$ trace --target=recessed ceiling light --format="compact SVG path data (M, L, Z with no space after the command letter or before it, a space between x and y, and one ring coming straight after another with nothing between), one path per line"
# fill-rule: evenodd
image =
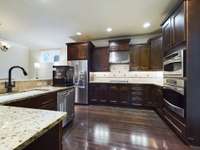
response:
M83 34L80 32L75 33L79 36Z
M107 32L112 32L112 28L109 27L105 30L107 30Z
M143 25L144 28L149 28L151 26L150 22L145 22Z

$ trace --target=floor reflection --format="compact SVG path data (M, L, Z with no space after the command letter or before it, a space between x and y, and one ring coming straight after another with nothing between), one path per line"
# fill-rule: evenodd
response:
M132 132L131 136L130 140L131 138L131 143L134 145L140 145L145 147L149 145L147 136L145 135L140 135L142 134L138 135L133 133Z
M96 144L108 144L110 139L110 131L107 125L101 124L101 125L99 124L97 125L95 125L94 130L94 140Z

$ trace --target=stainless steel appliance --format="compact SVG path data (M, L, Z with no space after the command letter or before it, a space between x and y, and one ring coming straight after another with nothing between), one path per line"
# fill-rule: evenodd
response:
M75 103L78 104L88 104L88 75L89 77L88 70L88 60L76 60L74 61L69 61L68 64L74 67L74 78L75 94Z
M164 59L164 77L184 77L185 65L184 66L185 58L185 49L180 49L182 50L179 50L171 54L167 55Z
M164 81L163 93L163 97L165 102L165 106L172 111L183 118L184 118L185 114L185 96L184 84L185 84L183 79L173 78L165 78Z
M53 66L53 86L71 86L75 83L73 81L74 77L73 79L74 73L74 68L70 66Z
M129 52L127 51L123 52L110 52L109 57L109 63L116 64L126 64L130 62L130 59Z
M67 124L73 120L74 116L74 107L75 91L73 87L72 89L71 89L64 91L58 92L57 97L57 110L65 112L67 112L67 116L63 121L63 127L67 125Z

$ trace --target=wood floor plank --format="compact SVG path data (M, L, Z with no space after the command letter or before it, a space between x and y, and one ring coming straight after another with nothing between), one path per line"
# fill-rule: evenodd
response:
M112 107L98 106L76 106L76 114L75 119L72 125L64 130L63 141L63 150L158 150L189 150L190 148L181 141L169 128L159 117L155 112L151 110L147 110L133 109Z

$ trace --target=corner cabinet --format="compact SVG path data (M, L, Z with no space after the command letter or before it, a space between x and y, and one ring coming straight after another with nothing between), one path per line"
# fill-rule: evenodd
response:
M94 47L92 43L90 42L81 42L77 43L67 43L67 54L68 60L85 60L89 59L90 55L90 52L93 47Z

